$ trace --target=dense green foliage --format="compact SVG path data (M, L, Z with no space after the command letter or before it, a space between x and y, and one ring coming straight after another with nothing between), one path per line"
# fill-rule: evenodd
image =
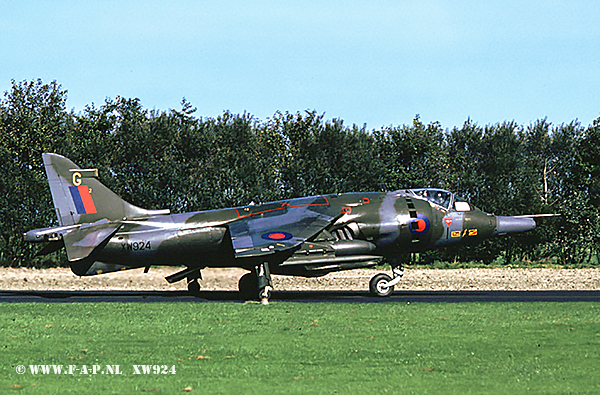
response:
M67 156L80 166L98 168L101 180L123 198L137 205L153 209L168 208L175 212L211 209L247 204L254 200L267 201L326 193L377 190L382 182L390 188L439 187L457 192L485 211L503 215L542 213L561 213L562 217L547 220L533 232L524 235L491 240L479 246L455 248L420 255L421 262L466 260L487 263L504 263L545 261L573 265L597 263L600 240L600 118L585 128L578 121L555 126L543 119L524 127L509 121L481 127L469 119L460 127L445 130L437 121L426 125L417 116L411 125L393 126L367 132L366 127L346 126L340 119L326 120L314 110L301 113L276 113L271 119L259 120L248 114L224 113L213 119L194 116L196 109L184 99L179 110L160 111L144 109L138 99L108 99L99 107L91 105L79 114L66 110L66 91L56 82L47 84L37 81L14 82L0 104L0 263L7 265L38 265L44 263L34 256L39 246L24 245L21 234L26 230L54 225L56 220L42 164L42 152L54 152Z
M371 304L274 302L269 306L235 303L22 303L1 305L0 392L34 394L129 394L146 393L175 394L192 389L193 393L294 394L362 394L366 393L447 394L579 394L600 392L598 361L600 354L598 303L383 303ZM74 374L32 373L29 365L61 365L65 371L72 364ZM174 369L175 374L136 374L133 365L156 365ZM119 365L122 375L91 374L94 364L104 371L107 365ZM26 366L25 374L15 373L18 365ZM89 374L82 374L84 364Z

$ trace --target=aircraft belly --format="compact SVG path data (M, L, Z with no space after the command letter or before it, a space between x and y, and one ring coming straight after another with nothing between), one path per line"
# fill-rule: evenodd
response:
M278 265L272 267L272 272L276 274L290 274L306 276L310 277L323 275L332 271L347 270L355 268L370 267L378 264L382 257L373 253L376 249L375 244L361 240L341 240L334 242L306 242L289 258Z

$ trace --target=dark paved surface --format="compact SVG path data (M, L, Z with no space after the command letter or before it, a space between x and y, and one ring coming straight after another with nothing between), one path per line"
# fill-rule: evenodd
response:
M370 296L367 291L273 291L271 301L288 301L305 303L324 302L361 303L377 303L381 302L396 303L447 303L470 302L600 302L600 291L397 291L389 298L378 298ZM235 291L202 291L196 296L191 296L185 291L0 291L0 303L24 303L28 302L49 303L146 302L244 302Z

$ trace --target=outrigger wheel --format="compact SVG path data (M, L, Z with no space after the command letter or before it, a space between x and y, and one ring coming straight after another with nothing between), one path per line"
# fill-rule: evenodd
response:
M193 280L189 282L188 282L187 286L190 293L194 295L198 294L200 290L200 286L198 281L197 280Z
M188 290L191 295L198 295L200 291L200 285L197 279L201 279L201 275L199 270L198 270L188 274L187 279L187 286Z

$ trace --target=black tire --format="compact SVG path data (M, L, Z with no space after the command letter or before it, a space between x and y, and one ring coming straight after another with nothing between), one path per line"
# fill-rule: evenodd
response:
M244 300L248 300L255 299L258 294L258 282L257 277L254 273L250 272L243 275L240 279L238 284L238 288L241 296Z
M382 285L392 280L391 277L385 274L378 274L373 276L370 282L369 286L370 292L373 296L382 297L387 297L391 295L394 290L394 286L389 287L385 287Z
M199 294L200 288L200 286L197 280L192 280L194 281L191 281L187 284L188 290L190 294L195 295Z

